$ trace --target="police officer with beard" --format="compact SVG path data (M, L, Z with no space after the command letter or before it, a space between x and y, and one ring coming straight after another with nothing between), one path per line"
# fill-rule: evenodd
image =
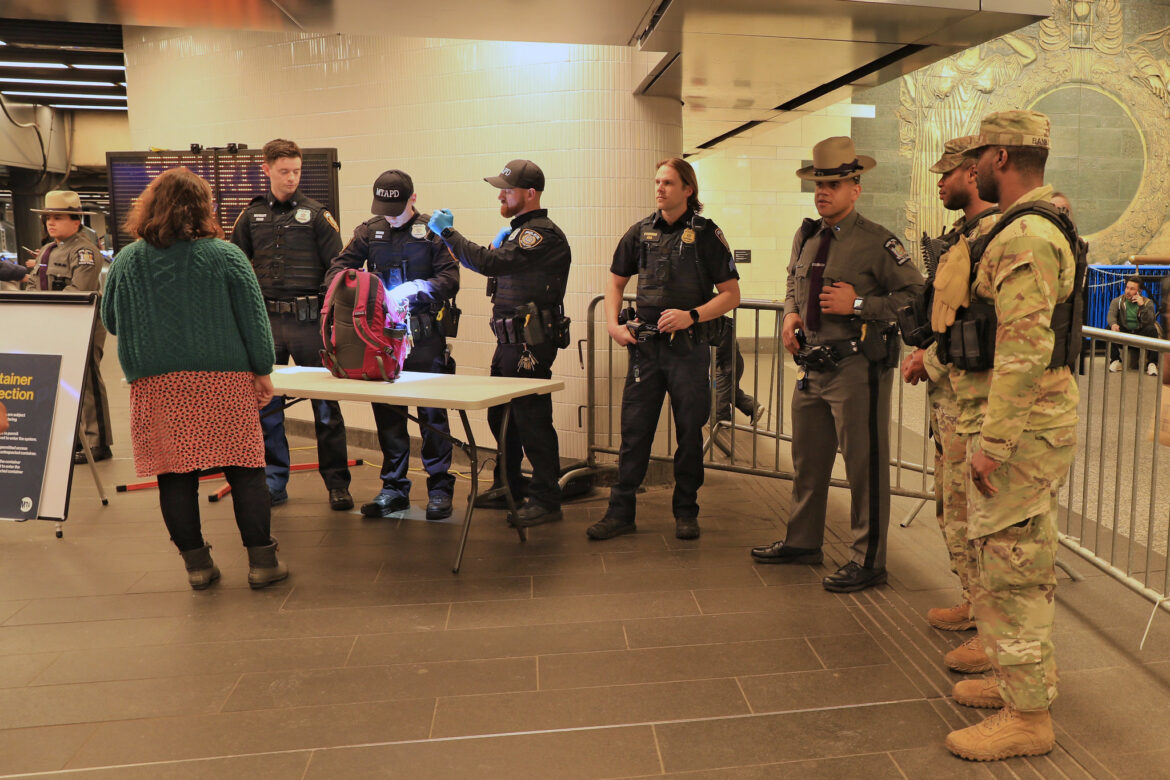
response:
M403 366L404 370L431 373L454 373L454 362L448 355L444 325L451 320L446 301L456 295L459 287L459 265L436 236L427 229L428 216L415 210L416 195L411 177L401 170L389 170L380 175L373 186L372 218L358 225L348 245L332 262L324 284L326 290L334 276L346 269L365 267L380 277L387 290L388 306L409 306L413 346ZM410 481L407 477L410 449L405 408L375 403L373 409L383 459L381 492L360 510L365 517L385 517L409 507ZM450 470L452 451L447 410L440 408L418 408L422 443L421 454L428 485L427 519L436 520L450 517L455 479Z
M623 391L618 481L611 489L609 508L603 518L586 530L590 539L600 540L635 531L636 492L644 478L665 393L670 393L678 444L674 456L673 512L677 539L693 539L699 536L697 493L703 481L702 430L710 410L709 376L710 344L720 339L707 324L739 305L738 275L722 232L712 221L697 215L702 210L695 171L684 159L672 158L660 161L655 178L656 211L627 230L614 253L606 299L606 318L611 339L630 349L630 366ZM636 316L621 316L623 294L630 277L638 275Z
M231 238L252 262L265 300L275 344L276 365L287 364L291 356L298 366L320 367L321 340L319 330L320 287L331 260L341 252L339 226L323 205L299 192L302 161L301 149L292 141L276 139L264 145L262 169L270 182L269 193L255 197L236 219ZM336 401L312 400L319 468L329 493L330 506L336 511L352 509L344 423L339 405ZM265 442L267 484L273 506L288 500L286 487L290 470L290 454L284 427L284 396L277 396L260 412Z
M491 326L498 342L491 366L491 376L549 379L558 349L568 345L568 321L564 316L563 302L571 260L571 250L564 234L539 203L546 182L542 170L532 161L520 159L509 162L498 175L483 180L499 189L500 214L512 222L500 231L490 248L477 245L453 229L453 214L444 208L433 213L428 226L441 237L457 260L469 269L490 276L487 290L493 301ZM553 423L551 394L525 396L512 400L505 461L507 481L514 494L520 485L521 448L532 466L532 478L527 487L525 497L512 522L521 528L562 520L559 480L560 463L558 438ZM505 406L489 408L488 421L498 442L501 435ZM498 472L494 489L501 486Z

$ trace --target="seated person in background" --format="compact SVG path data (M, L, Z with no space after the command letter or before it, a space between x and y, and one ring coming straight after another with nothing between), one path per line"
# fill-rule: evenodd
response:
M1114 331L1156 338L1160 336L1156 318L1157 314L1153 301L1149 298L1142 295L1140 281L1134 277L1126 280L1124 293L1113 300L1110 304L1107 316L1108 326ZM1109 372L1118 372L1122 370L1121 353L1121 345L1111 343ZM1157 353L1148 349L1145 353L1146 374L1153 376L1158 374Z
M745 368L744 360L737 342L734 324L728 319L723 325L719 343L716 348L715 377L716 407L715 422L732 422L735 408L748 417L752 425L757 424L764 415L765 409L755 398L741 389L740 384Z

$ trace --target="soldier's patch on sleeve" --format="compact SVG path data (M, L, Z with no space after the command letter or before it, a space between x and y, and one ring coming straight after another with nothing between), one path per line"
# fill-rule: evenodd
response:
M901 243L896 237L891 237L885 242L884 246L887 251L895 260L899 266L910 260L910 256Z
M730 251L730 246L721 229L717 227L715 230L715 235L728 251Z
M322 214L330 226L340 234L340 228L338 224L334 218L328 210L322 210Z
M523 249L529 250L534 248L542 242L543 238L541 234L534 230L526 228L522 230L519 236L518 241L519 246Z
M91 250L82 248L77 251L77 261L79 266L90 266L94 265L94 254Z

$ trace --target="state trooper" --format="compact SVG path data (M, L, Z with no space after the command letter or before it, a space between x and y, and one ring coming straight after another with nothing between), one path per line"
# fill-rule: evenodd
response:
M410 175L400 170L385 170L374 183L371 210L374 216L357 226L346 248L333 260L322 289L327 289L333 277L345 269L365 267L382 278L389 306L408 306L413 346L403 366L404 370L428 373L454 373L455 366L446 345L447 329L454 320L454 305L447 302L456 296L459 286L459 265L442 243L427 227L430 215L416 211L417 196ZM409 507L411 482L407 477L410 451L405 408L376 403L372 404L383 461L381 492L360 509L365 517L385 517ZM426 519L437 520L451 516L455 477L450 471L452 448L447 410L442 408L418 408L422 443L421 456L427 476L428 502L426 508Z
M913 324L900 320L905 341L916 349L905 357L901 367L903 378L912 385L926 380L931 429L936 449L935 464L936 515L947 547L951 569L958 577L962 595L960 604L928 609L927 621L941 630L960 631L976 628L971 613L970 581L973 564L968 555L965 481L966 477L965 441L954 435L959 405L951 382L951 367L939 359L930 320L930 293L928 289L921 306L913 307L916 313ZM998 218L998 205L981 200L977 191L973 159L962 154L979 136L964 136L946 142L942 156L929 170L940 175L938 183L939 198L947 210L960 210L964 213L938 238L923 237L925 264L929 273L928 288L932 282L940 259L962 238L973 241L990 230ZM945 661L948 667L964 673L977 673L990 669L990 662L977 635L946 654Z
M321 336L319 331L320 289L330 262L342 249L338 223L323 205L299 191L303 155L297 143L277 138L264 145L262 169L271 184L268 193L254 197L236 219L231 238L253 263L265 302L274 338L276 365L286 365L291 357L299 366L320 367ZM312 399L319 470L328 490L330 506L337 511L352 509L345 428L338 402ZM290 470L290 454L284 426L284 396L277 396L260 412L265 443L266 479L272 505L279 505L288 500L287 486Z
M105 261L98 248L87 236L81 221L83 211L79 195L74 191L60 190L46 193L44 208L31 210L43 215L46 230L52 241L42 252L45 259L46 288L51 291L74 292L101 291L101 271ZM94 461L111 458L112 428L108 396L100 370L106 336L106 331L99 318L94 327L92 347L88 356L86 376L81 399L81 429ZM74 464L85 463L85 455L79 440L75 445Z
M723 233L713 221L698 215L702 210L695 171L690 164L676 157L660 161L655 176L656 211L629 228L614 251L605 301L608 332L615 342L628 348L630 359L622 400L618 479L611 489L608 509L601 519L586 530L590 539L601 540L636 531L636 492L645 476L665 394L670 394L677 441L674 457L673 511L677 539L699 538L697 493L704 480L702 430L710 412L709 347L722 339L709 323L722 323L721 317L740 303L740 291L732 254ZM635 312L624 311L623 294L631 276L638 275Z
M795 172L800 179L815 182L815 204L820 220L806 219L795 235L788 270L782 337L785 348L797 358L798 370L792 406L793 509L785 540L751 550L756 563L821 563L828 489L839 442L851 491L850 520L852 535L850 560L822 581L825 590L849 593L887 582L885 566L889 512L889 409L893 372L901 349L893 325L897 311L922 291L923 280L900 241L887 229L861 216L854 207L861 192L861 175L876 165L874 158L858 154L850 137L831 137L813 147L813 163Z
M935 279L932 327L939 335L939 356L953 364L953 384L960 408L955 435L965 442L967 464L967 540L976 568L971 587L973 614L996 677L961 681L954 686L954 700L969 706L1002 708L999 713L974 726L950 732L945 743L954 754L977 761L1048 753L1056 743L1048 707L1056 695L1057 678L1052 639L1058 538L1056 493L1073 459L1076 440L1078 389L1071 371L1080 348L1081 289L1088 252L1067 215L1050 204L1054 189L1043 184L1050 137L1049 118L1035 111L1013 110L989 114L982 121L978 140L965 152L975 160L978 196L999 205L1003 216L972 248L962 239L948 254Z
M501 216L512 219L487 248L473 243L453 228L453 214L444 208L433 213L429 225L463 266L490 277L487 290L493 301L491 327L498 343L489 370L492 376L550 379L557 351L569 345L569 320L564 315L564 298L571 262L571 250L564 234L539 203L546 184L543 171L532 160L511 160L498 175L483 179L497 189ZM510 521L521 528L562 520L559 443L554 425L551 394L523 396L512 400L506 439L504 474L514 496L523 495L523 502ZM504 405L489 408L488 421L498 442L503 433ZM525 488L521 485L520 464L525 454L532 467L532 478ZM503 486L498 464L494 490Z

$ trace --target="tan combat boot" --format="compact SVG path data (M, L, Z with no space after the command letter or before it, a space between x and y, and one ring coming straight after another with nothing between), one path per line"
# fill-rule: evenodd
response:
M992 761L1021 756L1043 755L1051 751L1056 744L1049 710L1021 712L1006 705L1002 710L975 725L951 732L945 739L946 747L954 754L966 759L978 761Z
M930 608L926 614L929 625L942 630L957 631L962 631L975 628L975 623L970 614L970 604L965 602L948 608Z
M956 702L966 706L978 708L993 708L998 709L1004 707L1005 703L1000 692L998 680L994 676L972 679L967 679L957 682L953 688L952 695Z
M962 673L973 674L988 671L991 667L990 659L985 652L981 638L977 635L966 641L958 647L945 654L944 658L946 666L951 669Z

